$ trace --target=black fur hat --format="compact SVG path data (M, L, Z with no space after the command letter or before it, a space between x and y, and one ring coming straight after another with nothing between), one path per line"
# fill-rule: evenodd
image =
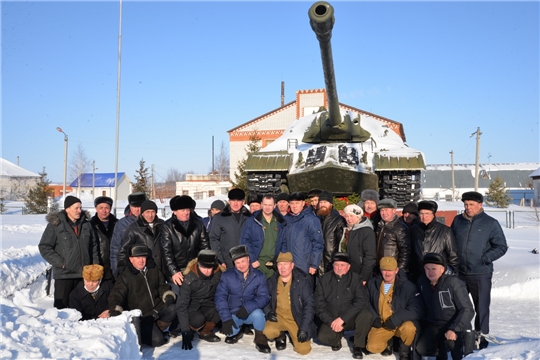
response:
M136 244L131 246L128 251L129 257L140 257L145 256L145 257L149 255L149 250L147 246L145 245Z
M445 259L442 255L435 253L426 253L423 259L423 264L437 264L446 267L446 263Z
M129 205L137 207L140 207L145 200L147 200L146 195L144 192L138 192L128 195L128 201Z
M279 201L284 200L288 202L289 202L289 194L285 193L281 193L277 195L276 200L276 204Z
M419 210L418 205L414 202L410 202L403 207L402 213L407 213L414 214L418 216L418 212Z
M216 261L217 255L215 251L211 250L201 250L198 255L198 263L200 267L207 268L213 268L217 265Z
M341 252L337 252L333 255L332 260L332 262L339 261L350 263L350 259L348 254L346 253Z
M239 245L230 249L229 254L231 257L233 262L237 259L247 256L249 256L247 246L243 245Z
M289 201L305 201L306 199L306 194L302 192L294 192L289 195Z
M438 209L438 204L434 201L428 200L424 200L418 203L418 211L423 210L429 210L433 212L434 214L436 213Z
M108 204L111 208L113 204L113 199L109 197L105 196L100 196L94 199L94 205L96 208L99 204L104 203Z
M251 192L249 193L248 194L247 201L247 205L249 205L252 203L257 203L261 204L262 202L262 195L257 193Z
M483 196L481 193L473 191L469 191L471 192L466 192L462 194L462 199L461 199L463 202L467 200L475 201L479 203L483 203Z
M323 190L315 188L310 190L309 191L307 195L308 198L313 198L311 197L319 196Z
M233 188L235 189L231 189L228 194L228 199L231 200L245 200L245 194L244 190L237 188Z
M172 211L174 211L182 209L194 209L196 205L196 203L190 196L186 195L181 195L183 196L177 196L173 197L170 201L170 207Z

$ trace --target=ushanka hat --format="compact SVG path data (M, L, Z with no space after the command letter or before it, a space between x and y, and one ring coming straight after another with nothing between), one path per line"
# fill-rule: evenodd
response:
M361 201L362 203L367 200L369 200L373 201L377 203L379 200L379 195L377 192L377 191L370 189L366 189L361 192Z
M64 209L66 209L70 207L71 206L76 203L80 203L82 204L81 200L74 196L70 195L66 197L64 201Z
M149 250L147 246L145 245L133 245L129 248L128 255L129 253L129 257L145 257L149 255Z
M109 197L105 196L100 196L94 199L94 205L96 208L99 204L104 203L108 204L111 208L113 204L113 199Z
M423 210L428 210L433 212L433 214L435 214L438 208L438 204L436 202L429 200L422 200L424 201L420 201L418 205L418 211Z
M128 196L128 201L129 205L136 207L140 207L143 202L147 199L146 196L147 195L143 192L137 192L129 195Z
M345 262L350 264L350 259L348 254L346 253L341 252L337 252L333 255L332 259L332 263L338 261L340 261Z
M285 193L281 193L277 195L276 199L276 203L282 200L289 202L289 194Z
M289 195L289 201L305 201L306 199L306 194L302 192L294 192Z
M262 200L262 195L257 193L252 192L248 193L247 202L248 206L249 205L253 203L257 203L261 204Z
M194 209L196 205L196 203L190 196L186 195L181 195L183 196L176 196L171 199L169 203L172 211L174 211L184 209Z
M82 277L84 280L91 281L97 281L102 279L104 274L104 268L102 265L96 264L92 264L94 265L87 265L83 267L82 273Z
M479 203L483 203L483 196L481 193L473 191L469 191L471 192L466 192L462 194L462 199L461 199L463 202L467 200L474 201Z
M215 251L211 250L201 250L198 255L198 258L197 256L199 266L205 268L213 268L217 265L216 261L217 255Z
M423 263L424 265L429 264L437 264L446 267L446 263L445 259L442 255L435 253L426 253L423 259Z
M246 246L244 245L239 245L230 249L229 254L231 257L233 262L237 259L247 256L249 256L248 250Z
M228 199L231 200L245 200L245 194L244 190L237 188L233 188L235 189L231 189L228 194Z
M322 201L327 201L332 204L333 204L333 195L331 192L324 190L319 194L319 202Z

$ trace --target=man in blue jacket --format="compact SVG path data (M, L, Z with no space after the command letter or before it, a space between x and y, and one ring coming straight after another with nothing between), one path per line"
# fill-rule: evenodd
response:
M475 321L475 331L485 334L489 334L489 321L493 266L493 262L503 256L508 248L505 236L499 222L485 213L483 209L483 195L477 192L472 191L463 193L462 200L464 204L465 212L455 217L451 227L454 233L457 245L457 251L459 262L459 277L466 283L467 291L471 294L476 314ZM488 347L487 340L482 336L479 347L481 349Z
M252 267L247 247L244 245L239 245L230 249L229 254L231 259L234 264L234 268L228 269L222 276L216 290L215 299L216 307L222 321L222 327L221 332L227 336L225 342L229 344L235 344L244 336L240 329L243 324L252 324L255 330L255 342L257 350L264 353L270 353L270 349L268 345L267 340L263 333L266 320L262 309L267 305L270 299L266 282L266 278L262 272Z

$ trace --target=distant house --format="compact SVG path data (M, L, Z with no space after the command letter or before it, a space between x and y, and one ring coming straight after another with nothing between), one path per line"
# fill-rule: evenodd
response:
M186 174L186 181L176 182L176 195L187 195L192 197L193 199L198 200L214 196L227 194L232 185L229 181L225 181L218 175L204 175Z
M114 173L83 173L81 177L80 192L79 191L79 187L78 178L75 179L70 185L74 192L79 196L82 194L88 194L93 196L94 198L100 196L108 196L114 199L115 179ZM118 172L118 186L117 200L127 200L128 195L132 192L132 188L131 183L127 176L124 172Z
M0 178L0 195L7 200L15 200L22 201L24 197L28 192L28 190L34 186L40 178L39 174L27 170L5 159L1 158L0 169L1 169Z
M534 198L533 196L535 206L540 206L540 167L529 176L532 178L534 193Z
M503 180L515 204L519 204L521 199L525 199L527 204L533 196L533 181L530 173L539 167L540 163L494 163L492 164L479 164L478 192L485 194L487 191L490 183L498 176ZM451 165L445 164L443 165L427 165L426 170L422 172L422 198L429 199L452 201L452 169ZM454 176L455 198L459 200L464 192L470 191L474 191L475 183L475 164L458 164L454 166Z

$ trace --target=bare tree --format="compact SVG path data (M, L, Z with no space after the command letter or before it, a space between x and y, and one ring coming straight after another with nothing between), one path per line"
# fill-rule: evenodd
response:
M80 196L80 191L82 176L84 173L89 171L90 166L91 162L87 157L83 146L79 143L77 148L74 153L72 153L71 161L69 165L69 174L70 178L78 180L77 196Z
M178 169L174 168L169 168L166 175L165 180L166 183L175 183L178 181L184 181L186 173L181 173Z
M230 162L229 155L226 149L223 141L222 141L220 150L219 154L215 156L214 161L214 171L211 175L220 175L220 180L229 179L230 175Z

